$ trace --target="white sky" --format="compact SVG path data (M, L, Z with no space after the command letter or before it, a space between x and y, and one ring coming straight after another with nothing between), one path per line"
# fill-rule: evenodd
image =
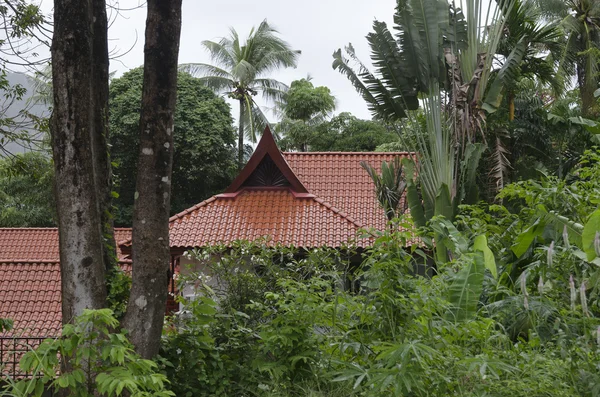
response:
M251 28L266 18L294 48L302 51L298 67L277 72L271 76L285 83L311 75L315 85L325 85L331 89L337 100L337 112L348 111L361 118L371 118L366 106L347 78L331 68L333 51L352 42L361 60L368 65L370 51L365 37L370 31L374 19L391 22L396 0L305 0L301 1L283 0L223 0L219 1L183 0L183 19L179 63L198 62L210 63L210 59L201 46L201 40L216 40L229 34L229 27L235 28L244 38ZM141 9L125 11L114 21L109 32L110 40L109 47L124 55L111 62L111 69L119 74L143 64L143 48L146 10ZM140 0L120 0L121 9L138 6ZM51 13L52 0L43 0L42 6L46 13ZM233 105L233 116L237 115L237 108Z

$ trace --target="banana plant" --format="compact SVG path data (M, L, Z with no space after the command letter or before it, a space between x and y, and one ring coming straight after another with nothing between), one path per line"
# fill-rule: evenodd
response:
M430 226L434 230L436 238L445 245L452 254L454 260L463 265L459 271L452 275L448 295L448 300L451 305L447 316L454 321L463 321L472 318L476 313L483 290L483 283L486 270L497 280L498 274L497 267L494 255L487 243L487 237L483 234L477 235L471 242L447 219L436 215L430 222Z

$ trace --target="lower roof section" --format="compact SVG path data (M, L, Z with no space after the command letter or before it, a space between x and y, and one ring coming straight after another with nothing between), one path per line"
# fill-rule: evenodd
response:
M321 199L310 195L299 195L286 188L273 188L269 189L244 189L231 196L225 195L215 196L171 218L170 229L170 247L201 247L210 245L227 244L237 240L253 241L266 238L273 245L295 246L300 248L331 247L339 247L352 243L360 247L370 245L367 240L358 240L357 237L362 225L346 214L328 204Z

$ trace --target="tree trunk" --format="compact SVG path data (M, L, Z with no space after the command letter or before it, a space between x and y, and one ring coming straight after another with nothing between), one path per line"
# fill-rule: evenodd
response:
M589 79L586 73L585 59L577 63L577 79L580 92L581 104L582 102L581 110L583 117L592 118L596 118L598 115L598 110L597 101L594 95L594 93L597 88L597 79Z
M144 55L144 76L140 125L140 147L133 219L133 242L132 253L133 267L132 288L123 324L129 331L130 339L139 354L146 359L158 354L168 292L168 275L170 254L169 245L169 220L171 193L171 179L173 152L173 120L176 101L177 69L181 24L181 0L148 0Z
M85 309L98 309L105 306L106 296L105 275L107 251L104 247L102 230L103 214L110 208L110 199L106 197L106 191L110 197L110 166L106 153L106 121L108 82L108 61L105 0L54 0L54 35L51 49L53 84L53 112L50 123L55 173L55 189L59 235L63 324L69 323Z
M238 172L241 171L244 165L244 130L243 125L244 109L245 103L243 99L239 99L240 106L238 132Z
M511 91L508 96L509 112L509 121L512 122L514 121L515 117L515 96L514 92Z
M108 109L109 83L108 27L105 0L95 0L94 5L94 51L93 56L96 106L94 115L96 129L93 135L93 152L95 168L101 172L96 172L96 181L97 193L99 202L103 243L103 259L107 272L117 266L116 246L114 238L114 226L112 206L112 175L111 162L108 148L109 132Z

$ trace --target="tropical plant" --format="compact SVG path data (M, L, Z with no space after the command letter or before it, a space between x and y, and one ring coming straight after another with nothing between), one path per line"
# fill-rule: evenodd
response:
M406 188L406 179L403 170L400 157L396 157L390 162L383 161L381 165L381 175L378 174L377 169L364 161L360 163L361 167L368 173L374 184L376 197L388 220L391 221L401 215L404 211L399 208Z
M46 227L55 225L55 208L53 195L54 173L51 159L46 153L30 152L4 159L0 161L0 227Z
M503 33L496 52L496 57L503 58L503 65L498 71L497 78L491 83L484 107L492 112L500 107L504 96L507 96L508 114L509 121L513 121L515 117L515 96L519 89L519 82L523 79L528 79L544 85L550 85L556 97L563 92L563 80L558 76L555 65L562 52L563 46L561 45L562 33L557 23L548 23L543 20L542 10L529 0L516 0L506 17Z
M221 191L228 186L234 176L236 167L235 136L230 108L226 102L204 86L200 80L180 71L178 76L177 89L177 106L174 116L174 124L177 132L174 137L173 172L171 186L172 195L171 208L172 213L177 213L198 203ZM115 221L117 225L130 226L135 198L137 169L140 101L142 94L143 68L136 68L111 81L109 89L110 103L109 125L112 161L116 164L115 171L115 189L118 196L114 200L116 207Z
M46 388L59 392L65 392L69 395L86 396L121 396L126 394L135 397L153 396L160 397L175 396L172 392L166 390L168 381L164 375L157 372L157 366L153 361L141 359L134 351L124 332L113 332L119 324L108 308L98 310L86 310L75 320L74 324L65 325L62 332L62 337L54 340L46 339L40 346L24 355L19 364L21 372L33 374L30 379L16 380L10 379L2 395L14 397L34 396L39 397L43 395ZM70 358L68 370L65 366L58 377L57 374L61 366L60 361Z
M264 126L269 123L254 98L260 92L265 100L282 101L288 86L274 79L268 77L271 72L279 68L296 67L300 51L292 50L289 44L277 36L277 30L270 26L265 19L257 28L253 28L246 40L242 43L237 32L231 27L229 37L223 38L218 42L212 41L203 41L202 45L209 53L216 65L201 63L193 63L181 65L180 69L195 76L199 76L204 84L218 93L223 93L239 103L238 150L238 167L242 167L244 155L244 136L248 137L252 142L256 142L256 131L263 131Z
M375 151L378 146L390 143L398 143L399 137L394 131L392 131L381 122L377 121L360 119L347 112L342 112L315 128L310 144L310 150L315 151L337 151L356 152ZM403 147L402 150L389 150L392 151L403 151L407 148Z
M450 4L445 0L398 0L395 16L394 36L384 22L374 21L374 32L367 36L372 52L372 59L377 74L371 73L358 59L351 44L346 49L347 58L339 50L334 53L333 67L346 75L365 100L376 118L393 122L411 116L410 111L416 110L422 101L426 124L426 133L417 135L416 149L419 153L419 173L424 209L416 191L407 197L412 200L411 211L417 225L422 225L435 214L452 219L460 202L476 197L474 180L476 168L485 146L475 143L485 118L482 107L486 100L484 95L491 71L492 63L503 30L505 17L513 6L513 1L502 1L484 7L481 0L468 0ZM447 259L446 248L438 244L436 251L441 262ZM495 78L498 83L509 73L505 70ZM415 184L409 181L407 189L416 188ZM358 71L352 68L351 61L357 63ZM504 64L505 69L515 68L510 64Z
M563 1L533 0L547 17L559 21L566 35L564 51L559 60L561 64L560 73L567 79L575 75L581 100L583 117L591 117L598 116L599 110L594 93L598 88L598 66L600 62L600 0L567 0Z

